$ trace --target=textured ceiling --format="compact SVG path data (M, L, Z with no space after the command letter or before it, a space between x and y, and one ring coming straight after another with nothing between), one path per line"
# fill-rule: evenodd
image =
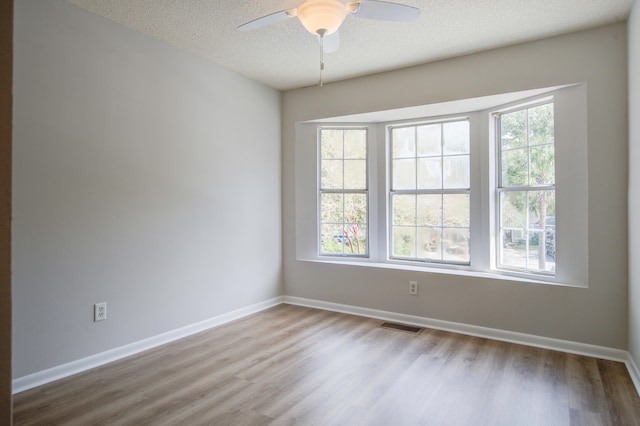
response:
M324 81L329 82L404 67L464 54L626 20L634 0L392 0L422 9L420 17L415 22L395 22L375 21L348 16L340 29L341 44L337 52L325 55ZM297 19L292 19L249 32L236 31L237 26L266 14L297 7L303 0L67 0L72 3L140 32L207 59L278 89L288 89L318 84L320 47L315 37L305 31Z

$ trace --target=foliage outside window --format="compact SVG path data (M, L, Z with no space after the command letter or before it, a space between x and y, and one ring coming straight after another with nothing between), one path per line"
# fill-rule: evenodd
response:
M390 254L392 258L419 261L458 264L470 264L470 154L469 121L465 120L429 123L391 128L391 180L390 203L391 209Z
M499 155L498 186L499 231L498 252L498 268L551 274L555 272L556 239L555 216L555 158L554 135L554 103L545 104L503 113L497 116L498 151Z
M320 174L319 188L320 246L320 255L357 256L364 256L368 254L368 195L367 172L367 129L319 129Z

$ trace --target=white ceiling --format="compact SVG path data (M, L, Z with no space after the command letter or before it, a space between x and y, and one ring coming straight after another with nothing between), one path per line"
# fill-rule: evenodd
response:
M413 65L530 40L626 20L634 0L392 0L422 9L420 17L415 22L395 22L375 21L348 16L340 29L341 46L337 52L325 55L325 83ZM316 38L305 31L296 18L250 32L236 31L237 26L266 14L297 7L303 0L67 0L72 3L133 29L205 58L244 75L278 89L288 89L318 84L320 48Z

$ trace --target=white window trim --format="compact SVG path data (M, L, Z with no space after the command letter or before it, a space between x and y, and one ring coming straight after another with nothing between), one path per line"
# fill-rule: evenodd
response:
M376 123L362 120L366 115L348 117L348 121L339 118L296 123L296 259L303 261L439 273L533 283L564 285L576 287L588 287L587 141L586 122L586 88L583 83L559 88L541 89L533 99L528 91L518 99L517 94L508 94L512 102L497 102L491 107L469 112L459 107L467 102L455 101L454 113L439 115L412 116L406 119L379 123L380 113L374 113ZM388 259L389 221L388 189L390 168L386 165L389 147L386 138L387 126L402 123L415 123L468 116L470 123L471 153L471 239L470 250L471 262L470 266L426 263ZM496 175L486 166L497 159L492 112L531 102L538 102L542 96L554 96L555 114L556 165L558 170L556 181L557 266L555 276L496 269ZM319 256L317 248L318 211L317 204L317 131L318 127L364 127L368 128L369 230L369 258Z

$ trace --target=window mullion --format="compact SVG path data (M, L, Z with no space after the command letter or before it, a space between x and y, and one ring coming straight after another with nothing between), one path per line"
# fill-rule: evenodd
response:
M555 185L533 185L531 186L519 186L505 187L501 187L495 188L499 192L510 192L533 191L551 191L555 190Z
M470 194L471 190L466 188L464 189L431 189L409 190L391 190L389 194L396 195L407 195L416 194L421 195L456 194Z

